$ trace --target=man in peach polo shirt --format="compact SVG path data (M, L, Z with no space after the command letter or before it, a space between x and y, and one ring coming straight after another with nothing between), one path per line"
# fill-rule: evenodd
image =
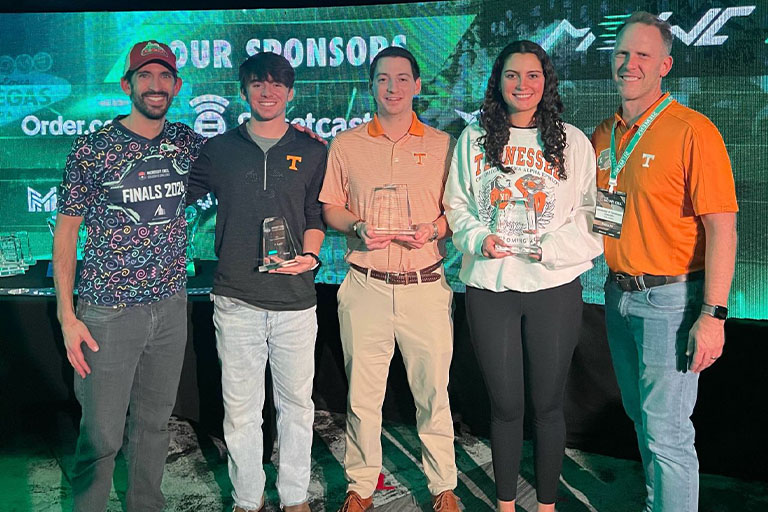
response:
M420 92L419 66L411 53L401 47L389 47L380 52L370 65L371 90L377 105L377 114L371 122L340 134L330 146L327 171L320 197L325 221L334 229L347 234L348 252L346 258L351 267L338 292L340 331L349 386L346 441L345 472L350 485L341 512L360 512L373 509L373 494L381 468L381 412L389 367L396 341L404 359L409 384L414 397L418 433L422 443L422 460L435 510L445 512L459 509L453 490L457 482L453 443L454 437L447 388L452 351L451 290L443 276L440 240L449 232L440 203L453 144L449 135L420 123L412 109L412 98ZM415 235L397 235L377 233L373 222L372 201L374 188L390 184L406 185Z
M675 102L669 94L662 94L661 79L669 73L673 62L670 53L673 38L669 24L646 12L633 13L618 33L612 59L612 76L622 99L618 113L598 126L592 138L598 158L598 207L594 230L605 234L605 257L611 271L605 287L606 325L611 354L625 409L635 426L645 474L647 491L646 512L690 512L698 509L698 462L694 444L695 431L690 419L696 400L699 373L713 364L723 353L726 306L734 269L736 245L735 217L738 209L731 166L722 137L708 118Z

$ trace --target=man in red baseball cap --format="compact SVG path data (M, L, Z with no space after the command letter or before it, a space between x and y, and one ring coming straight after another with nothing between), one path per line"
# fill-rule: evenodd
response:
M168 46L153 40L136 44L129 53L120 87L131 99L131 111L99 129L77 138L68 157L59 194L53 256L58 315L68 359L75 371L74 391L83 411L71 477L73 508L78 512L102 512L107 508L117 453L122 449L128 464L128 479L125 500L128 512L160 512L166 504L160 486L169 442L168 421L175 401L187 338L185 190L188 172L205 140L185 124L168 122L164 117L181 86L174 55ZM85 224L88 232L78 290L77 310L73 303L79 225Z

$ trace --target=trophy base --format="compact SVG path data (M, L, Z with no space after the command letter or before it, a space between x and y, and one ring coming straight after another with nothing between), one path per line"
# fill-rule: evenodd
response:
M266 272L280 268L292 266L298 264L298 262L294 260L287 260L287 261L265 264L258 267L258 272Z
M540 251L540 247L536 245L518 246L504 246L496 245L495 247L496 251L509 254L532 254L536 253Z
M417 230L412 228L408 229L400 229L378 228L373 228L377 235L395 235L412 236L416 234Z

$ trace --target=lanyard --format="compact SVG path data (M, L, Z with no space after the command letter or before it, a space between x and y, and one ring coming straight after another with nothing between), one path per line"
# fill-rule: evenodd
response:
M637 131L628 144L620 160L617 163L616 156L615 133L618 121L614 121L611 133L610 146L610 156L611 168L609 182L609 192L613 193L617 183L617 178L619 174L623 169L628 159L643 135L653 121L672 103L673 99L671 95L665 98L653 111L639 127Z

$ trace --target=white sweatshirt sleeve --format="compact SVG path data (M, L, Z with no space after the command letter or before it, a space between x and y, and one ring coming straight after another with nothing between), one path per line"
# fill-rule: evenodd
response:
M542 255L542 264L551 269L557 269L581 264L594 258L603 252L602 236L592 231L596 202L596 161L594 151L590 142L582 132L574 127L570 127L567 141L571 151L570 165L568 169L568 179L578 179L578 188L573 192L579 196L575 197L573 210L566 222L557 229L544 234L541 239Z
M472 185L473 168L479 164L474 162L472 147L480 132L473 123L464 129L457 142L453 155L444 193L443 202L446 217L453 233L453 242L458 250L466 254L482 255L482 244L485 238L491 233L488 227L479 220L476 201Z

